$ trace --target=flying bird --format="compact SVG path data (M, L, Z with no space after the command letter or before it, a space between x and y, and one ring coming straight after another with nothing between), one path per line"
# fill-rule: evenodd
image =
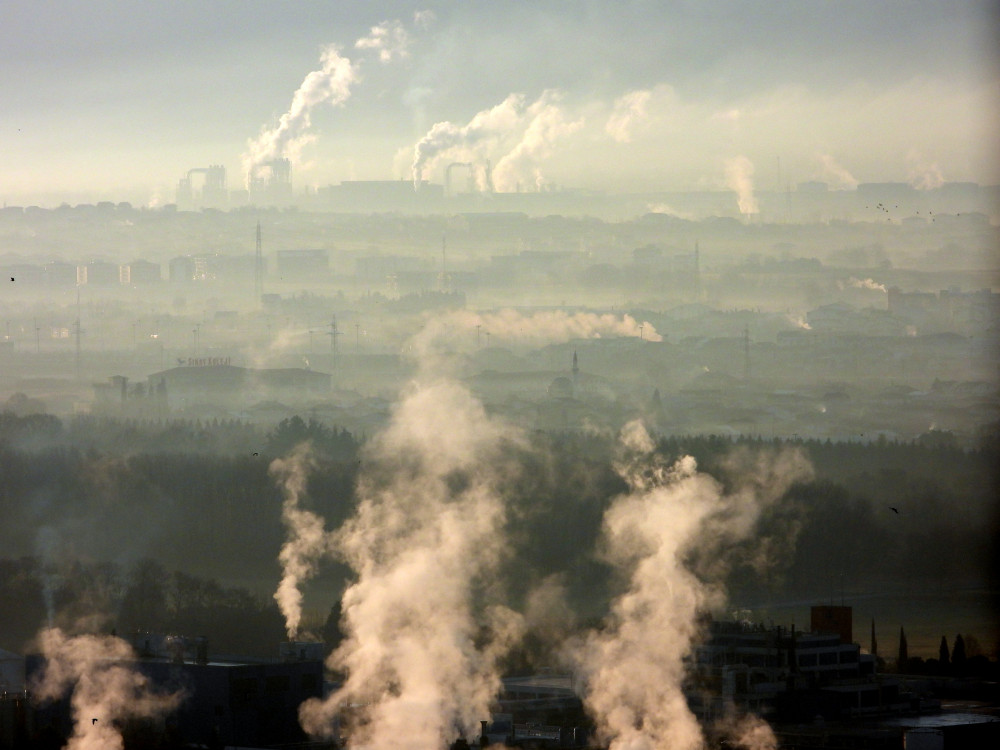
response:
M92 721L92 725L96 724L98 722L98 718L93 718Z
M899 512L897 508L890 506L890 511L891 509L894 513L899 514Z

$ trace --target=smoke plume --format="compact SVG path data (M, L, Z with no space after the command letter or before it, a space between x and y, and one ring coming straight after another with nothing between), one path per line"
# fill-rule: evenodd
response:
M415 146L412 170L415 185L420 183L425 174L446 158L468 161L483 156L491 145L495 146L502 136L515 128L520 120L524 99L521 94L511 94L504 101L490 109L479 112L465 126L459 126L447 121L435 123L428 132Z
M39 643L46 662L44 670L31 686L32 692L41 700L57 700L71 690L71 707L74 729L66 750L121 750L123 743L121 723L130 719L159 717L175 709L181 700L181 694L164 694L155 692L146 677L130 666L134 659L131 647L124 641L115 637L87 635L68 637L58 628L49 628L40 633Z
M314 464L309 443L303 443L296 447L289 456L272 461L268 472L280 483L284 498L282 509L282 519L287 531L287 539L279 554L279 560L283 569L283 576L274 596L285 619L287 633L290 640L298 639L302 615L302 597L301 584L316 574L320 561L331 551L331 536L325 531L324 518L300 506L300 500L306 492L309 471L313 468Z
M616 141L623 143L630 142L634 128L648 118L647 108L652 96L652 92L648 90L637 90L628 93L621 97L615 102L614 109L605 126L606 132Z
M845 168L836 161L832 155L826 154L816 154L822 166L822 176L833 183L835 189L848 190L852 190L856 188L858 183L857 179Z
M577 339L592 339L608 337L633 337L655 342L662 341L662 337L651 323L638 321L630 315L601 314L588 312L569 313L562 310L533 312L529 314L509 308L491 312L460 310L433 317L411 341L409 345L421 361L432 361L435 355L445 351L471 349L475 348L477 325L481 334L489 333L493 345L535 347Z
M855 288L886 292L887 290L884 284L879 283L870 278L860 280L854 277L851 277L848 282L851 287Z
M479 112L465 125L457 125L447 121L436 123L415 146L412 170L415 185L419 185L425 175L446 161L481 162L491 158L496 164L493 180L499 191L512 191L523 181L537 184L540 177L538 163L549 156L554 142L580 128L583 120L568 122L558 102L560 96L554 91L546 91L535 101L526 107L524 95L511 93L504 101L490 109Z
M497 661L521 632L521 618L503 607L476 604L491 585L505 547L503 481L515 469L504 462L522 439L505 424L488 416L467 390L453 383L438 381L414 385L396 409L389 427L369 444L358 489L359 505L355 515L336 534L338 551L357 576L342 598L344 642L329 658L328 667L346 675L342 687L325 701L313 700L300 707L301 724L311 735L331 735L336 716L346 714L351 746L383 750L399 747L402 737L409 747L442 748L458 735L474 733L499 688Z
M754 193L753 179L754 169L753 163L745 156L741 155L725 161L726 186L736 192L739 210L742 215L750 215L760 213Z
M689 708L682 687L685 675L685 659L699 635L699 614L721 606L725 599L719 579L729 546L752 535L763 508L776 501L792 482L808 477L809 467L797 453L752 461L743 455L732 468L747 471L728 493L716 479L698 471L694 459L686 455L669 467L655 461L653 441L640 423L627 424L622 433L624 456L617 467L631 491L615 500L604 516L604 540L607 557L630 576L627 591L615 600L605 628L589 633L575 655L586 682L585 701L595 720L601 741L610 743L611 750L666 748L688 750L704 747L702 730Z
M320 54L321 67L307 75L295 93L288 111L281 116L276 126L261 131L257 138L248 141L248 151L243 156L244 171L249 178L257 175L269 162L282 158L296 159L302 147L310 141L311 112L317 105L327 102L335 106L343 104L351 95L351 87L358 79L357 69L350 60L340 55L337 46L329 46Z
M527 109L524 117L525 125L520 139L512 149L497 162L493 177L497 190L504 192L510 192L523 182L531 182L540 191L545 184L538 164L550 156L556 142L578 130L583 124L583 120L568 121L558 103L558 93L547 91Z
M915 150L911 150L906 157L908 169L908 180L910 185L917 190L929 190L939 188L944 184L945 179L937 162L931 161Z

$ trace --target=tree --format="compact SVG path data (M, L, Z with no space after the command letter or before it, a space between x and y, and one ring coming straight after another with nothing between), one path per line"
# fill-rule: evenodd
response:
M949 670L950 664L949 650L946 637L942 636L939 648L939 663L941 672L946 674Z

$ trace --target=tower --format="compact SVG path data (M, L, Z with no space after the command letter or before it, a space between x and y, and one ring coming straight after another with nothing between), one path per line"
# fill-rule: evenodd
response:
M256 304L260 304L263 293L263 267L262 246L261 225L259 219L256 226L256 246L255 250L254 285L255 300Z
M577 352L574 350L572 364L572 372L573 394L576 398L578 391L578 384L579 372Z

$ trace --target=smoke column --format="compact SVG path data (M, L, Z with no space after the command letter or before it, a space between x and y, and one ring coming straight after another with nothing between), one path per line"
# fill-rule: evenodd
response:
M49 628L40 633L39 641L46 663L44 671L30 688L40 700L56 700L72 689L71 704L74 728L66 750L122 750L123 740L116 723L132 718L154 718L174 710L180 702L181 694L164 695L153 692L146 677L130 667L134 657L130 645L118 638L88 635L68 637L59 629Z
M390 425L369 444L358 489L359 505L356 514L336 533L339 553L355 571L356 579L342 598L344 642L331 656L326 666L347 675L341 689L324 701L313 700L300 707L300 722L309 734L331 736L337 715L347 712L351 747L385 750L406 746L430 750L444 747L458 735L472 735L500 687L496 662L522 630L520 618L508 609L475 604L492 581L505 546L503 535L505 507L502 497L502 481L514 469L504 461L522 439L505 424L486 415L481 404L458 384L437 381L415 385L397 407Z
M743 480L728 494L715 479L698 471L694 459L686 455L669 467L656 462L651 438L640 423L632 422L622 430L624 457L617 467L631 492L615 499L604 516L604 543L608 559L629 574L628 590L615 600L605 628L589 633L575 655L586 682L585 702L596 721L600 741L610 743L611 750L694 750L704 746L701 728L689 708L682 690L686 658L699 634L698 613L721 606L725 599L720 585L714 583L725 560L725 549L752 534L762 509L777 500L793 482L808 477L809 467L797 453L752 461L745 455L737 459Z
M282 519L287 531L287 539L279 554L279 560L283 569L283 576L274 596L285 619L287 633L290 640L298 639L302 613L302 592L299 586L315 574L322 559L330 551L330 538L324 527L324 519L313 512L300 508L300 498L306 493L308 474L313 465L309 443L303 443L296 447L288 457L274 460L269 467L269 474L280 483L284 498L282 509Z
M60 536L57 530L50 526L43 526L39 531L35 541L35 547L40 559L40 566L39 573L46 613L48 627L53 627L55 620L55 592L59 582L58 577L54 571L56 553L60 546Z
M754 165L747 157L741 155L725 161L726 186L736 192L739 210L741 214L748 215L760 213L754 193L753 179Z
M293 96L292 102L287 112L282 115L275 127L263 130L257 138L248 141L248 152L243 156L244 170L248 177L254 176L258 170L269 162L281 158L296 158L302 146L310 140L311 112L314 107L326 101L335 106L343 104L351 95L351 87L358 79L357 69L350 60L340 55L336 46L329 46L320 54L321 68L309 73Z

